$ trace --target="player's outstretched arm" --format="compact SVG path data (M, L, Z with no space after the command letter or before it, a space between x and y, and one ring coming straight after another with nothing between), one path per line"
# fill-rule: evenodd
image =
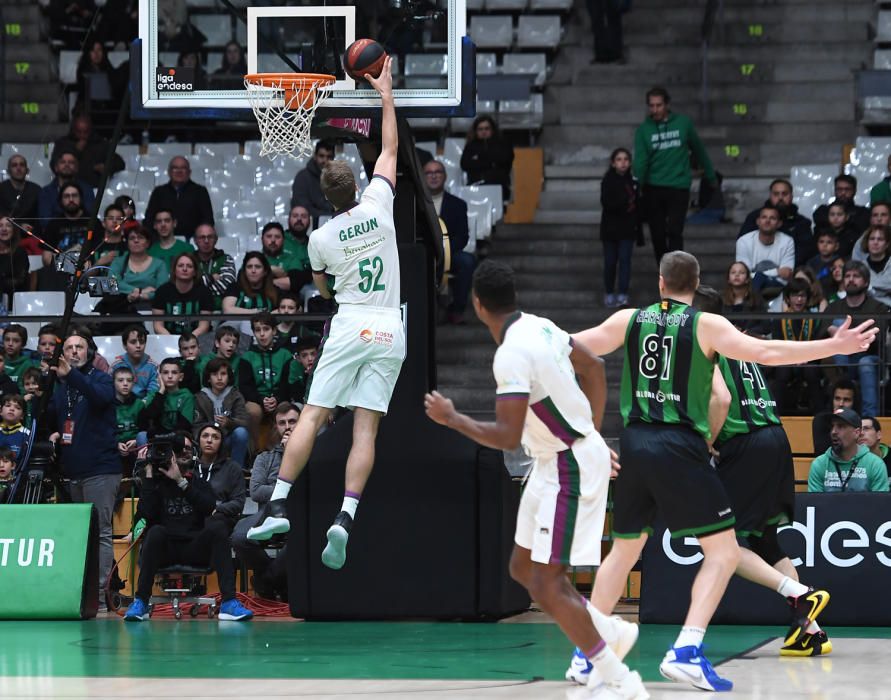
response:
M380 175L384 177L395 186L398 143L398 135L396 123L395 106L392 89L392 58L388 55L385 60L380 74L377 79L367 74L366 79L381 96L382 108L382 151L375 164L374 175Z
M588 400L592 410L592 418L596 429L600 432L605 411L607 396L607 384L605 368L605 364L601 358L593 354L582 344L573 341L570 357L580 387Z
M623 345L628 324L635 313L636 309L625 309L612 315L599 325L584 331L577 333L572 336L574 342L581 344L595 355L604 355L614 351Z
M496 419L494 423L477 421L457 411L452 401L436 391L425 394L424 404L427 415L437 423L453 429L480 444L494 449L509 450L515 449L520 446L528 403L528 397L513 396L509 399L501 399L496 402Z
M698 337L700 345L707 354L715 351L728 358L770 365L799 364L836 355L849 355L865 351L874 340L879 331L872 318L855 327L851 328L851 319L849 315L831 338L812 341L794 341L764 340L741 333L725 317L703 312L698 325Z

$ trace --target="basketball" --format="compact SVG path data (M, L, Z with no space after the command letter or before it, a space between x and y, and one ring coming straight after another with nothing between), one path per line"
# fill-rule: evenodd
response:
M356 80L362 80L367 74L376 79L380 74L387 55L382 45L371 39L363 38L355 41L346 49L343 59L343 65L346 73Z

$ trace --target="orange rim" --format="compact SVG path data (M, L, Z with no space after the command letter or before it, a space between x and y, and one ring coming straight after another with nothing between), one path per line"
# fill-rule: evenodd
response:
M244 75L245 82L264 87L283 90L283 97L286 107L297 105L306 108L313 106L315 99L315 94L318 88L333 85L336 81L336 76L325 74L303 73L261 73Z

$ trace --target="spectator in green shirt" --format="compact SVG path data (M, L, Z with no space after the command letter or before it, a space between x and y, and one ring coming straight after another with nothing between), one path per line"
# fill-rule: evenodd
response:
M172 267L172 261L181 253L194 253L194 248L189 244L175 238L176 220L172 211L168 209L160 209L155 212L153 225L157 238L149 249L148 254L163 261L169 273Z
M889 492L888 476L883 460L869 450L866 445L860 444L862 422L859 414L848 407L834 411L830 434L831 446L824 454L819 456L812 462L808 479L808 491L830 493L857 492Z

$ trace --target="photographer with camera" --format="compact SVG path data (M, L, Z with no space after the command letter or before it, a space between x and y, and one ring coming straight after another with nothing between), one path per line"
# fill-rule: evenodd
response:
M124 615L124 621L141 621L148 618L148 605L156 572L162 567L172 565L211 566L217 573L222 600L218 617L222 620L250 619L254 613L241 605L235 594L235 576L227 530L209 521L216 506L216 497L210 484L197 476L191 438L184 434L167 433L154 436L147 449L146 459L137 464L145 470L140 499L135 517L136 531L144 520L148 528L142 544L136 596Z
M91 338L83 331L77 331L66 337L57 366L49 367L58 379L47 410L46 422L47 430L52 431L48 439L58 447L62 475L70 480L69 484L71 501L77 503L93 503L97 509L99 530L99 581L101 587L106 580L114 559L112 535L112 521L115 500L121 480L121 468L115 433L116 425L115 395L112 378L94 366L95 353L91 345ZM100 610L105 606L104 594L100 587Z

